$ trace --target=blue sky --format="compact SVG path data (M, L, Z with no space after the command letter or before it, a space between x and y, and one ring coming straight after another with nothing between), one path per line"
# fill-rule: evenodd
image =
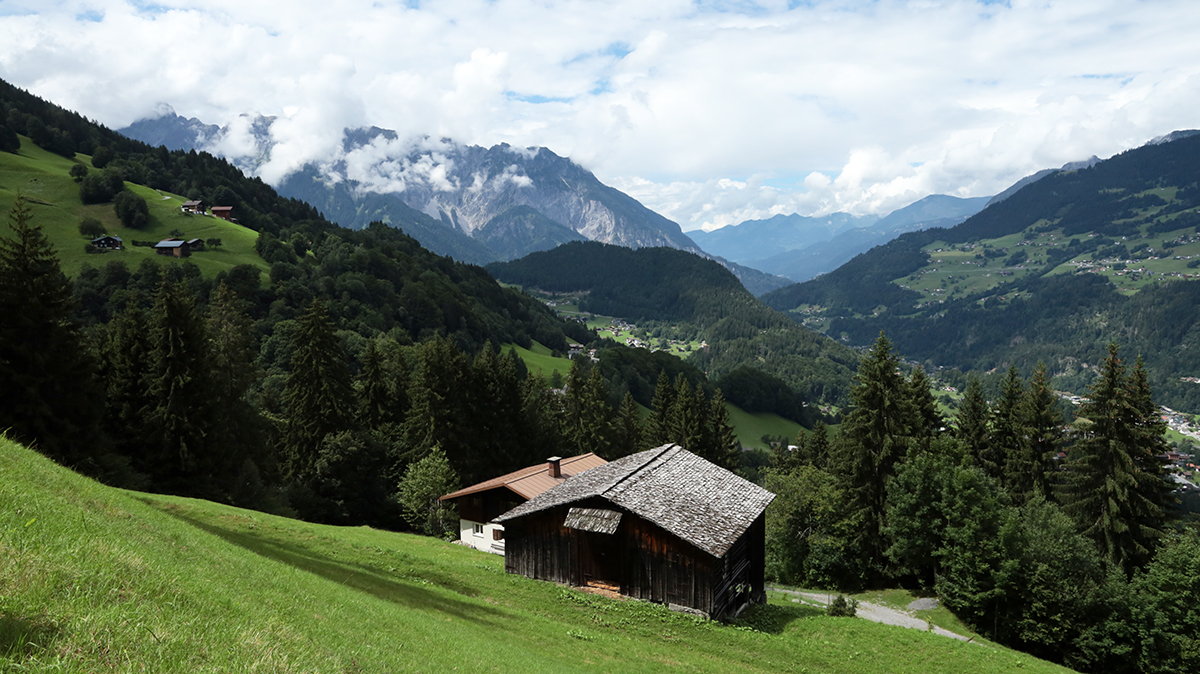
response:
M366 124L482 145L546 146L573 159L688 229L717 227L780 213L885 213L933 193L973 196L993 194L1032 171L1096 155L1106 157L1178 128L1200 128L1200 15L1193 0L833 0L737 2L673 0L440 0L436 2L225 0L0 0L0 77L117 128L170 104L180 114L223 125L248 112L278 116L276 150L262 177L276 181L304 162L329 159L338 152L341 128Z

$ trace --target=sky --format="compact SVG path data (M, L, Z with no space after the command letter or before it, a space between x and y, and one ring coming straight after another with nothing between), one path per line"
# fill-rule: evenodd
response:
M691 231L784 214L884 214L933 193L966 197L996 194L1028 173L1096 155L1105 158L1177 129L1200 128L1200 10L1197 0L727 0L336 0L0 0L0 78L116 129L171 106L180 115L226 126L245 113L276 116L273 156L262 177L272 183L308 161L326 161L340 151L341 129L371 125L470 144L549 147Z

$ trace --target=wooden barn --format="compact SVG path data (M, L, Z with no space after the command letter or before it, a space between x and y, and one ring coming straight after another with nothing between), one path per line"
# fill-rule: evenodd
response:
M191 252L189 244L185 241L180 240L173 238L169 238L161 241L153 246L156 253L160 255L164 255L173 256L178 258L189 257Z
M696 611L718 620L732 617L749 603L764 603L765 509L774 498L774 494L675 445L664 445L585 471L495 519L506 527L506 569L509 573L578 586L592 585L617 590L623 595Z

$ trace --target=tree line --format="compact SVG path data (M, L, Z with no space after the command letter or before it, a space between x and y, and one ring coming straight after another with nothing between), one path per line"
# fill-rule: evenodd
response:
M513 350L501 351L496 331L474 340L463 315L452 333L431 316L422 325L382 324L371 334L346 328L359 320L381 320L354 302L353 293L319 292L320 286L350 284L344 275L303 274L261 289L257 269L242 267L206 280L192 264L157 265L149 260L132 272L119 262L84 270L74 284L60 271L54 251L21 198L9 214L11 237L0 238L0 310L6 316L0 338L5 389L0 426L58 461L120 486L196 496L328 522L399 528L422 525L420 517L405 518L395 497L407 469L433 454L444 456L457 481L475 483L543 460L548 456L592 452L611 460L664 442L678 442L730 469L738 468L739 451L720 391L694 380L698 373L661 369L648 422L626 386L616 405L602 366L580 356L560 386L527 369ZM348 274L357 252L326 241L312 261L278 262L303 268L335 264ZM367 255L380 277L387 278L381 259ZM287 307L295 301L304 302L297 315ZM365 293L366 275L353 277Z
M1165 425L1153 403L1144 362L1128 367L1113 343L1072 423L1062 418L1044 365L1025 381L1010 367L998 397L987 402L978 379L971 378L954 420L942 419L922 368L905 377L891 342L881 333L862 363L852 392L853 406L832 438L821 425L775 451L766 486L779 495L768 513L768 575L782 582L848 590L897 583L931 592L982 636L1086 672L1183 671L1198 664L1194 629L1200 614L1191 601L1200 589L1200 538L1183 523L1166 464Z

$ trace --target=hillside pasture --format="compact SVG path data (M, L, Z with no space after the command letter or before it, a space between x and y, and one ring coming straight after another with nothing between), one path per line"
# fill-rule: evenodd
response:
M149 223L139 231L124 227L117 218L112 203L84 205L79 197L79 185L67 174L73 165L82 164L92 171L91 158L85 155L77 155L74 161L40 149L23 136L20 154L0 153L0 231L8 232L7 213L18 194L24 195L31 209L33 222L41 227L58 253L63 271L70 276L76 275L85 263L97 267L119 259L132 269L148 259L160 264L177 264L181 260L168 256L157 255L152 248L132 246L133 240L156 242L170 236L173 230L183 231L185 238L221 238L223 246L195 253L186 259L197 265L203 274L210 277L241 264L251 264L268 273L269 266L254 250L257 233L245 227L206 215L186 215L179 209L186 198L126 182L126 188L145 199L149 210ZM88 254L84 248L90 239L78 233L79 224L87 217L98 219L110 235L121 237L126 245L124 250Z
M853 619L825 617L822 611L779 600L751 612L737 625L722 625L643 602L612 599L504 573L502 558L430 538L375 530L316 525L203 501L110 489L77 475L6 439L0 439L0 668L1 671L314 672L468 671L473 672L800 672L855 673L1060 672L1067 671L1016 652Z

